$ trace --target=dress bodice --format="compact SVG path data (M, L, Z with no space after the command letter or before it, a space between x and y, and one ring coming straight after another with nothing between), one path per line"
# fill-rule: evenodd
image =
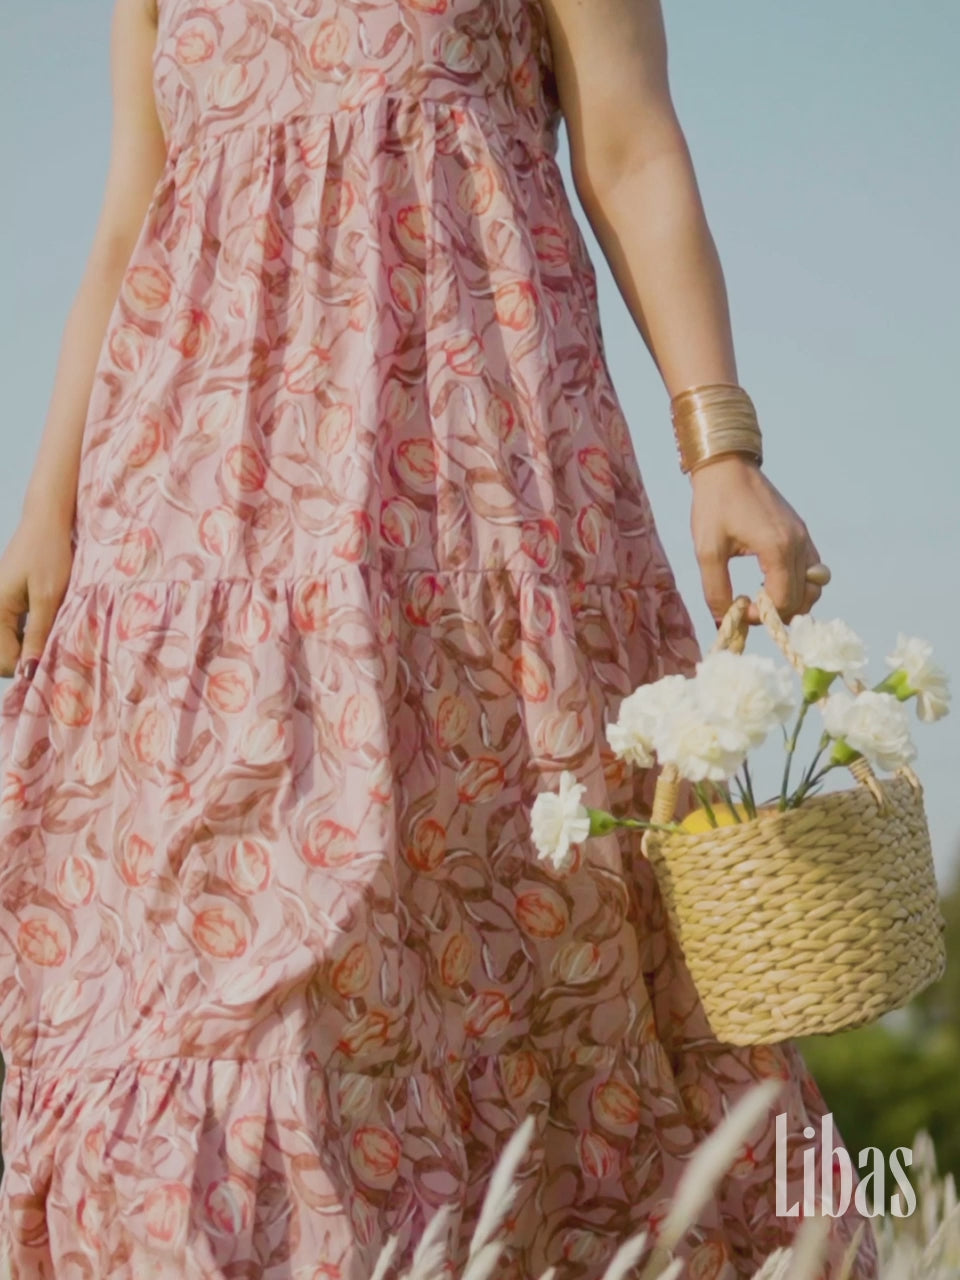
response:
M179 151L199 133L206 137L249 125L279 123L292 118L349 111L386 96L419 100L433 98L483 109L504 129L539 136L552 151L560 112L545 19L539 0L203 0L159 0L159 28L154 58L155 90L162 123L171 151Z

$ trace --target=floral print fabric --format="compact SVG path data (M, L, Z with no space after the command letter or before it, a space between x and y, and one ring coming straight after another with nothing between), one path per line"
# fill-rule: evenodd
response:
M531 1280L552 1263L569 1280L595 1280L624 1235L660 1220L693 1147L753 1080L779 1076L793 1141L826 1107L793 1046L734 1051L711 1038L637 840L619 833L589 842L563 877L537 861L528 830L531 802L568 767L588 786L588 802L610 808L650 804L654 777L628 771L608 752L603 725L637 683L692 668L699 652L660 542L603 352L594 273L555 164L559 111L543 12L532 0L161 0L153 77L169 151L103 339L83 442L71 581L32 682L16 675L1 702L0 1037L5 1063L0 1243L11 1277L366 1279L389 1233L398 1233L404 1261L439 1206L458 1205L449 1251L460 1262L495 1158L525 1115L536 1119L500 1280ZM773 1118L749 1146L681 1249L698 1280L744 1276L796 1228L774 1214ZM852 1212L834 1225L833 1266L856 1223ZM801 1147L790 1152L790 1198L800 1194ZM873 1240L868 1233L857 1277L871 1275Z

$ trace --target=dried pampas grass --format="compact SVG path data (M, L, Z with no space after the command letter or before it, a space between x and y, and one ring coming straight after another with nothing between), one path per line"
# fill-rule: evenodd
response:
M683 1275L684 1260L670 1256L713 1195L753 1126L765 1115L782 1087L782 1081L764 1080L747 1091L729 1111L720 1125L698 1146L678 1184L673 1203L652 1244L644 1231L623 1241L610 1261L601 1280L676 1280ZM884 1214L872 1220L880 1251L879 1280L955 1280L960 1273L960 1208L953 1176L939 1177L932 1140L924 1130L914 1137L912 1167L918 1200L916 1212L906 1219ZM516 1198L515 1176L530 1145L535 1125L529 1115L508 1141L494 1169L461 1276L454 1279L444 1246L455 1209L440 1210L424 1230L408 1269L397 1280L490 1280L508 1240L495 1238ZM815 1280L825 1255L830 1219L818 1214L802 1221L790 1247L773 1251L755 1274L754 1280ZM370 1280L385 1280L399 1244L393 1236L384 1247ZM834 1280L849 1280L863 1228L853 1238ZM553 1266L535 1280L563 1280Z

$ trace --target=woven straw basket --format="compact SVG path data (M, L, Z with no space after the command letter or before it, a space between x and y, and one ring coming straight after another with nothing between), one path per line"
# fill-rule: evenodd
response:
M911 769L901 770L889 780L878 780L862 758L849 767L857 780L854 788L806 798L798 807L700 833L645 831L642 846L652 865L670 921L714 1035L722 1042L738 1045L773 1043L795 1036L830 1033L871 1022L904 1003L943 974L945 962L944 930L921 784ZM664 825L673 819L681 783L674 768L665 765L658 778L651 820ZM736 599L721 626L715 647L741 652L746 640L748 596ZM763 591L755 599L763 622L791 664L802 671L773 603Z

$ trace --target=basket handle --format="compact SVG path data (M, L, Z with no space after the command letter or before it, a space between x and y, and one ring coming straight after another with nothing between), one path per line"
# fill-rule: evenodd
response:
M726 650L739 654L743 652L749 630L748 613L751 602L750 596L740 595L734 599L721 622L711 652ZM801 676L806 668L790 646L788 632L773 601L762 587L754 600L762 623L786 659ZM681 784L679 773L674 765L663 765L657 780L651 814L651 822L660 825L668 824L673 820ZM857 782L868 789L882 811L886 801L877 779L868 761L861 757L847 766ZM853 693L861 692L867 686L855 680L845 680ZM915 775L910 780L914 786Z

